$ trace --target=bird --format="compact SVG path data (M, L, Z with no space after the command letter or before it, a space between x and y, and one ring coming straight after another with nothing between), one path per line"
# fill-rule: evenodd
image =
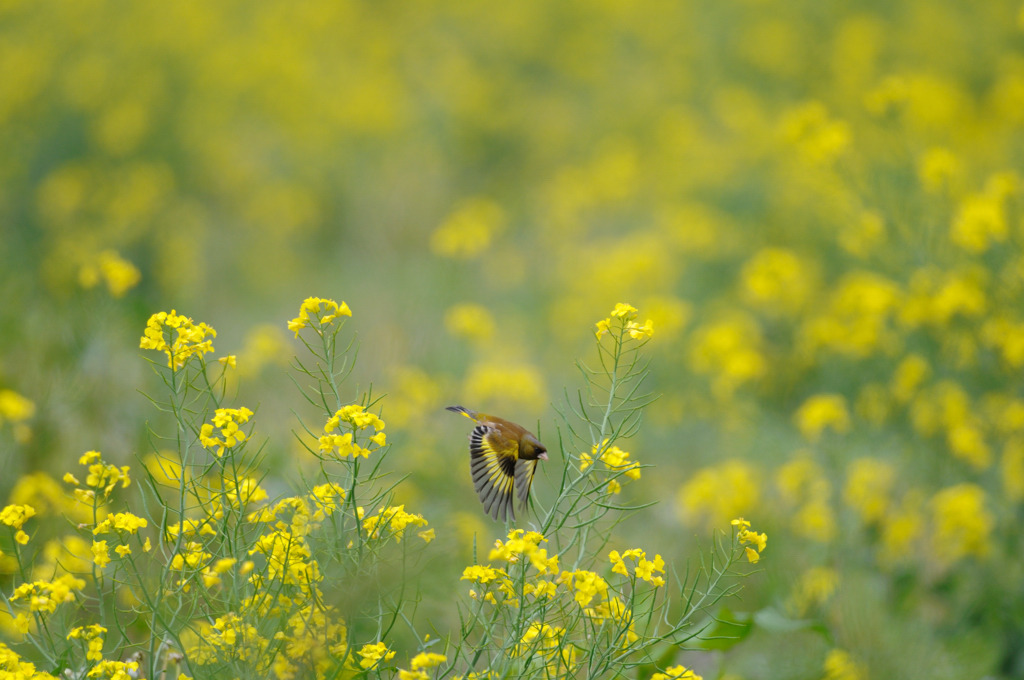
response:
M548 460L547 451L536 436L521 426L501 418L474 411L461 406L448 406L446 410L461 414L477 423L469 436L470 448L470 468L475 488L487 514L496 520L506 521L510 517L515 521L514 495L518 497L523 508L527 505L531 486L538 460Z

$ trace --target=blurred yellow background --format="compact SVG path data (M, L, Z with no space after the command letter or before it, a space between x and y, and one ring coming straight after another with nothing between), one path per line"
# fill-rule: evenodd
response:
M653 322L650 388L659 394L630 453L655 468L622 490L625 499L663 501L635 524L648 541L681 561L735 515L752 519L770 535L764 573L749 580L739 609L775 613L720 666L738 678L1024 677L1024 604L1021 520L1024 497L1024 269L1021 160L1024 146L1024 8L1013 2L613 2L170 2L6 0L0 11L0 494L32 470L65 471L89 448L126 463L153 451L146 424L160 419L143 394L157 388L137 343L150 313L173 309L216 327L218 355L238 354L237 403L253 407L269 461L281 468L303 454L291 434L303 413L286 367L298 347L284 325L307 295L348 301L361 352L351 385L382 393L393 470L412 476L404 492L437 527L440 541L467 551L474 533L500 535L474 499L465 462L465 423L442 409L455 402L522 421L555 450L558 404L579 385L574 360L590 358L593 324L618 302L630 302ZM558 478L555 465L536 481L540 503ZM788 624L819 620L828 634Z

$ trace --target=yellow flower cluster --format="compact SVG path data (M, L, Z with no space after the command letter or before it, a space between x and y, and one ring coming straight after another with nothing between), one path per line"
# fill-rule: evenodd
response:
M631 559L635 562L634 576L648 582L657 587L663 586L665 582L663 577L654 575L658 573L664 574L664 561L660 554L656 554L654 560L648 560L644 551L638 548L626 550L620 554L618 550L612 550L609 554L609 558L613 566L611 571L627 577L631 576L624 560Z
M750 522L745 520L741 517L731 521L732 526L736 527L736 537L741 545L747 544L744 550L747 558L750 563L757 563L760 558L760 553L765 549L767 541L767 537L765 533L758 533L750 530Z
M100 680L134 680L138 677L139 663L135 661L124 662L116 661L100 661L87 674L87 678L96 678Z
M202 665L218 662L243 661L253 665L260 663L269 644L267 640L260 635L256 627L235 613L228 613L215 619L214 624L204 623L201 628L200 635L201 644L192 651L196 663Z
M260 537L249 552L250 555L262 555L266 561L265 578L272 582L298 587L306 589L322 581L323 577L318 563L312 556L312 552L302 533L297 535L285 530L277 530ZM266 585L263 575L253 575L250 580L259 587Z
M35 404L29 399L10 389L0 389L0 427L6 422L11 422L13 426L15 439L20 442L27 442L31 435L31 431L25 421L31 418L35 412Z
M855 510L864 524L868 525L877 523L885 519L889 508L889 497L895 478L895 470L892 465L885 461L873 458L858 458L848 464L846 474L846 483L843 494L843 498L847 505Z
M107 632L106 628L97 624L92 624L87 626L79 626L72 629L67 636L67 640L78 639L84 641L87 645L87 651L86 658L90 661L101 661L104 642L104 637Z
M986 494L982 488L972 483L961 483L938 492L931 500L932 513L934 526L930 535L932 553L941 564L951 564L966 556L986 557L991 549L991 535L995 525L995 518L986 506Z
M810 299L816 287L816 278L810 270L810 265L790 249L771 247L758 251L743 267L741 273L744 297L757 307L770 312L791 315L803 309Z
M603 462L607 470L621 474L632 480L638 480L641 476L640 464L635 461L629 461L630 454L613 445L609 445L609 439L605 438L600 444L595 444L590 453L582 452L579 459L579 468L583 472L593 464L595 458ZM609 480L607 490L609 494L618 494L621 490L621 485L616 476Z
M370 643L365 645L357 651L358 656L361 657L360 666L364 669L370 669L378 666L381 662L389 660L395 656L396 652L388 649L384 642L379 642L375 643Z
M783 464L776 472L776 486L782 498L782 504L790 512L791 528L794 534L824 543L833 539L837 531L836 517L831 504L832 486L823 469L806 452Z
M698 675L693 671L681 665L669 666L664 672L659 672L655 673L651 676L651 680L703 680L702 676Z
M74 494L79 501L88 506L99 505L106 502L115 487L120 484L122 488L127 488L131 482L128 466L117 467L104 461L100 452L96 451L88 451L80 457L79 464L85 466L88 472L84 487L75 475L69 472L64 475L63 482L75 485Z
M111 559L109 553L109 547L106 540L101 540L97 541L93 541L91 548L93 555L93 561L95 565L101 569L105 568Z
M386 531L400 543L407 527L425 527L429 523L421 515L409 513L404 510L404 505L382 508L378 513L365 519L362 526L371 539L379 539ZM428 543L434 538L434 530L430 529L418 532L418 536Z
M226 505L237 510L243 509L250 504L266 500L268 496L266 490L261 487L255 479L246 477L238 480L229 478L223 480L224 490L222 497L216 499L216 509L213 516L219 517L221 509L218 507L226 501Z
M29 536L22 528L25 523L37 513L31 505L9 505L0 510L0 523L9 527L15 531L14 538L16 542L22 545L28 544Z
M34 664L26 661L22 661L20 656L0 641L0 675L11 680L57 680L57 676L37 670Z
M617 303L608 317L600 320L595 324L596 328L595 335L598 341L605 335L610 333L612 329L613 319L619 323L616 327L620 331L615 335L620 341L626 337L635 340L650 339L653 335L653 321L648 319L641 325L636 320L639 311L634 307L626 303Z
M201 427L199 439L202 446L208 449L215 449L215 455L222 458L225 448L230 449L246 441L248 435L240 429L239 425L247 423L253 414L250 409L243 407L238 409L230 408L217 408L211 423L204 423ZM219 431L219 436L215 436L214 432L215 428Z
M319 449L321 453L337 456L339 458L366 458L375 450L386 445L385 422L359 404L350 404L338 410L325 424L324 433L319 439ZM373 428L375 434L368 436L368 446L362 446L357 441L360 431ZM342 433L337 432L343 423L347 423L349 431Z
M749 463L739 460L727 460L717 465L701 469L690 480L683 484L678 494L678 501L681 517L686 524L692 526L700 524L709 530L725 525L731 518L756 510L761 496L759 484L760 476Z
M444 317L444 325L446 330L450 335L477 343L485 343L493 338L496 330L495 320L489 311L481 305L465 303L453 306L446 311Z
M851 425L850 417L846 404L845 398L839 394L820 394L808 398L799 408L794 417L797 426L801 433L812 443L818 442L826 429L831 429L840 434L849 432Z
M587 570L576 570L574 571L562 571L558 578L558 583L565 585L567 590L572 593L575 600L580 607L586 607L597 597L600 604L607 601L609 585L606 580L594 572Z
M862 664L858 663L847 651L837 648L829 651L824 662L824 673L823 680L863 680L868 677Z
M127 512L125 513L108 513L105 519L94 528L93 534L96 535L113 531L135 534L139 529L148 527L148 520Z
M167 526L166 533L166 540L170 542L175 540L180 536L188 538L198 535L215 536L216 532L212 525L212 518L206 518L201 520L197 519L186 519L181 522L174 523Z
M108 290L113 297L120 298L141 280L141 273L132 263L124 259L115 250L103 250L95 257L81 266L78 275L79 284L84 288L89 289L94 287L102 281L106 284Z
M307 327L312 327L319 334L335 320L344 317L351 317L352 313L347 303L343 301L340 304L333 300L315 297L311 297L304 300L300 307L299 316L288 321L287 327L298 337L300 331Z
M565 628L558 626L552 626L543 622L533 621L529 626L518 642L512 649L512 656L516 657L537 655L546 662L545 667L546 677L567 677L569 673L577 664L578 648L565 640Z
M607 620L622 630L621 642L625 647L639 639L635 631L632 613L605 579L595 572L583 569L560 571L558 555L549 556L541 544L547 540L538 532L515 529L510 532L506 541L497 540L488 560L506 562L508 570L487 565L472 565L465 568L462 578L485 587L483 594L470 589L470 596L497 605L520 607L515 581L508 573L517 565L524 572L532 569L533 574L522 582L522 595L541 600L553 600L560 591L571 597L584 614L598 626ZM568 667L575 663L575 654L570 645L548 644L562 634L562 629L538 621L531 623L530 633L521 640L517 649L528 649L545 654L550 664ZM625 560L631 560L635 563L632 575L657 587L664 585L664 579L657 573L664 573L664 562L659 554L651 561L641 549L632 549L624 552L612 551L609 556L615 573L631 576ZM561 650L561 654L553 653L556 648Z
M479 361L470 366L463 381L463 389L467 403L500 403L508 405L509 410L514 411L519 409L538 410L547 403L548 393L544 375L536 366L526 363L503 361Z
M462 201L431 235L430 244L431 250L438 255L455 259L470 259L478 256L487 250L495 236L502 230L507 218L501 206L488 198L476 197Z
M826 567L814 567L805 571L800 577L787 603L787 608L795 618L804 618L815 607L825 604L835 592L839 584L839 573L834 569Z
M170 313L160 312L151 315L140 342L140 349L150 349L164 352L168 357L168 366L176 371L183 367L190 358L195 357L202 359L203 355L214 351L212 339L216 337L216 330L204 323L195 324L192 319L178 314L173 309Z
M549 556L545 548L539 546L548 540L539 532L514 529L509 533L506 541L496 540L494 546L489 553L488 560L506 562L510 564L520 564L525 557L540 575L557 575L559 569L558 562L558 555Z
M696 373L710 377L713 394L720 399L729 399L740 386L758 381L765 373L768 367L762 346L762 334L759 325L753 316L735 311L713 318L696 329L692 334L688 359L690 368Z
M411 670L399 669L398 674L398 680L429 680L430 676L427 672L428 669L434 668L447 661L447 657L442 654L427 652L422 652L413 657L410 663Z
M195 541L189 541L183 545L179 551L174 554L171 561L170 568L177 571L196 571L205 567L212 557L210 553L205 551L203 544Z
M330 677L331 670L337 668L338 659L343 659L346 669L354 673L356 669L351 660L347 629L344 623L336 618L332 607L324 606L322 602L313 603L302 599L294 608L294 612L288 617L286 630L275 633L274 640L282 644L284 653L276 655L273 665L274 673L279 679L305 677L300 674L303 667L311 669L316 678Z
M76 592L85 588L87 582L71 575L63 575L51 581L38 581L22 584L17 587L11 597L11 601L25 600L31 612L40 612L53 613L58 605L76 601Z

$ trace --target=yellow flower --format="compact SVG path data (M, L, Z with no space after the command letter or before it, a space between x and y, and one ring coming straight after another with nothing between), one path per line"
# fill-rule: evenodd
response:
M820 606L826 603L836 590L839 583L839 574L835 569L824 567L815 567L805 571L801 576L788 601L787 606L791 613L798 618L806 616L813 607Z
M238 409L228 408L216 408L214 417L210 423L204 423L201 427L199 440L202 447L209 449L215 449L215 455L220 458L226 449L230 449L244 442L248 436L239 426L248 422L253 413L250 409L243 407Z
M94 535L116 531L131 534L135 534L139 529L148 527L148 521L144 518L139 517L130 513L108 513L106 519L95 527L93 531Z
M934 147L927 150L921 157L918 164L918 176L923 187L930 193L939 193L950 188L951 182L959 171L959 162L955 155L946 148Z
M808 163L826 165L831 163L849 147L851 134L848 123L830 118L826 109L820 102L812 101L793 108L786 112L781 123L782 134L786 141L794 145L800 156Z
M933 529L931 535L932 552L941 564L949 564L968 556L986 557L991 548L991 534L995 526L995 518L986 507L986 494L982 488L972 483L963 483L941 490L931 499Z
M93 624L88 626L80 626L71 630L66 639L80 639L86 642L88 647L86 658L90 661L102 661L102 650L104 643L104 636L107 632L106 628L97 624Z
M575 571L563 571L559 577L559 583L564 584L569 591L573 593L575 601L582 607L586 607L596 596L600 601L607 599L608 585L606 581L596 573L585 570L577 570Z
M360 666L364 669L369 669L376 666L379 662L389 660L395 656L396 652L389 650L384 642L365 644L357 653L361 657Z
M73 591L84 589L86 585L85 581L70 575L64 575L50 582L38 581L23 584L17 587L11 597L12 601L27 599L31 612L54 612L59 604L75 601L76 597Z
M31 418L35 412L35 403L12 390L4 389L0 391L0 425L5 420L17 423Z
M150 317L140 343L140 348L162 351L168 355L168 366L177 371L192 357L202 358L205 353L213 352L212 338L216 337L216 331L204 323L195 324L190 318L179 315L173 309L170 313L158 312Z
M495 202L487 198L477 197L464 200L445 219L431 235L430 248L438 256L460 259L470 259L481 255L490 245L493 239L504 227L507 220L504 210Z
M823 680L864 680L866 673L861 665L856 662L847 651L839 649L831 649L827 655L824 664L824 668L825 674Z
M689 354L689 365L696 373L709 376L712 381L712 388L718 399L730 398L738 387L761 378L767 370L767 361L761 350L761 328L754 316L736 312L710 321L695 330L692 336Z
M104 250L92 260L81 267L79 271L79 283L84 288L91 288L98 284L101 279L105 282L109 291L113 297L117 298L121 297L141 280L141 273L132 263L122 258L115 250Z
M616 304L610 314L612 317L629 320L634 319L638 311L636 308L629 304L620 302Z
M484 343L488 341L494 336L496 329L494 318L488 310L481 305L465 303L453 306L447 310L444 316L444 327L450 335L478 343Z
M989 192L968 195L960 204L950 229L950 238L954 244L971 253L980 253L988 249L992 244L1005 242L1009 234L1009 225L1004 210L1002 198Z
M107 542L105 540L101 541L93 541L92 546L93 560L96 565L102 569L110 562Z
M17 530L21 529L27 520L36 514L35 508L29 505L9 505L0 510L0 523Z
M791 250L773 247L761 250L744 265L741 275L745 297L759 307L788 314L797 312L807 303L816 288L816 283L808 265L804 262Z
M845 399L841 394L820 394L808 398L797 411L794 418L798 428L807 439L812 442L817 442L826 428L842 434L849 431L851 427L850 418Z
M447 661L447 657L443 654L423 652L414 657L411 661L412 670L420 670L435 667Z
M748 463L738 460L727 460L716 466L701 469L687 482L682 486L678 494L679 505L682 518L687 525L703 524L709 530L723 525L731 518L756 508L760 499L759 476Z
M646 559L646 553L642 550L638 548L627 550L621 554L615 550L609 552L609 558L613 565L612 572L626 576L630 575L624 559L633 559L636 563L634 572L635 576L657 587L663 586L665 582L661 576L655 576L655 572L664 573L664 559L659 555L655 555L654 561Z
M699 675L681 665L668 667L664 673L659 672L652 675L650 680L703 680L702 676Z
M758 533L749 529L750 523L742 518L738 518L731 521L732 526L737 528L736 536L740 545L749 544L744 550L746 556L750 563L757 563L760 557L760 553L765 549L767 541L767 537L765 533Z
M639 340L652 337L653 335L653 323L651 319L647 319L645 323L642 326L636 322L632 321L627 323L626 330L630 337L635 340Z
M105 680L132 680L138 676L138 670L139 666L138 662L101 661L89 671L87 675L88 678L99 678Z
M889 496L895 479L895 469L888 462L871 458L858 458L848 464L846 472L846 483L843 494L845 503L855 510L865 524L873 524L883 520L889 508Z
M300 308L299 316L287 322L287 327L298 337L300 331L316 320L315 330L319 334L336 319L343 317L352 317L352 312L346 302L337 303L335 300L311 297L304 300Z
M421 515L408 513L404 510L404 505L386 507L376 514L363 521L363 527L371 538L380 538L382 529L388 530L395 539L400 543L405 529L409 526L425 527L428 523Z

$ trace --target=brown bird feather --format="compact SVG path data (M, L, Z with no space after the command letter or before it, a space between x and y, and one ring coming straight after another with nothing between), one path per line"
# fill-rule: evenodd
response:
M547 461L547 450L534 435L521 426L504 419L470 410L461 406L451 406L446 409L461 414L478 423L469 435L470 445L470 467L474 485L486 512L496 519L506 520L510 517L515 520L514 496L519 498L522 507L526 507L538 459Z

